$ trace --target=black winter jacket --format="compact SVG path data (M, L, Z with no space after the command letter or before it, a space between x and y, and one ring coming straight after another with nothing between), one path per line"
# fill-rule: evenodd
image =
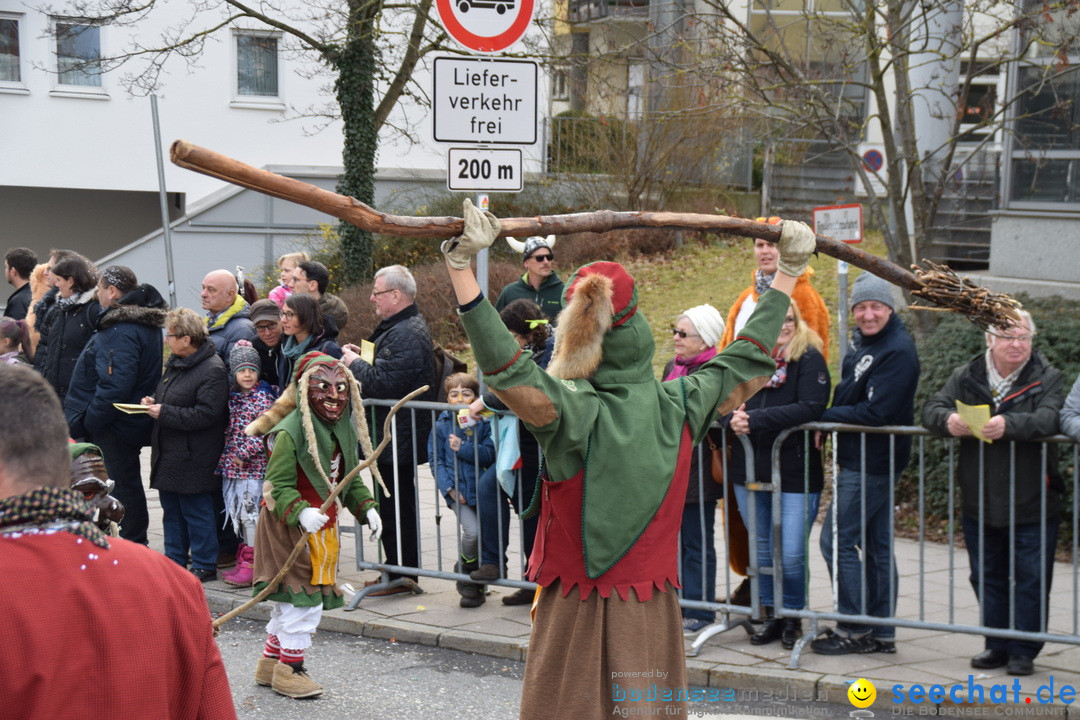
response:
M430 390L416 400L434 401L437 393L435 361L432 342L427 323L414 304L381 321L369 339L375 345L373 366L358 358L349 368L361 384L362 397L377 399L398 399L426 384L430 386ZM402 411L395 418L399 464L411 463L413 448L413 421L410 413ZM427 462L427 442L431 428L431 412L418 410L415 414L417 464ZM390 408L377 406L375 422L371 425L375 444L381 437L383 423ZM390 453L384 452L380 459L380 465L387 466L390 461Z
M914 421L914 397L919 377L920 365L914 341L895 312L883 329L875 335L866 337L857 329L853 330L851 344L843 362L841 380L834 392L832 406L822 414L820 421L870 426L911 425ZM866 434L865 439L865 471L873 476L890 474L890 467L899 474L906 466L910 457L911 436L895 436L894 454L890 457L891 436L884 434ZM862 435L858 433L839 433L837 453L840 468L857 471L862 469Z
M224 447L225 431L228 421L229 378L225 365L217 354L214 343L208 341L186 358L171 356L154 394L155 402L162 404L160 416L153 426L150 486L155 489L186 494L221 492L221 478L215 472Z
M166 316L165 303L156 289L144 284L124 296L120 306L106 310L98 319L97 330L81 353L72 376L68 394L63 405L72 437L93 439L108 430L121 435L132 444L149 445L152 422L148 415L122 413L112 403L139 403L143 397L153 394L161 376L163 345L161 329Z
M281 351L286 336L282 335L277 345L270 347L260 337L251 342L253 346L259 354L261 363L260 379L270 385L277 388L279 394L288 384L289 379L281 376L287 375L288 362Z
M97 321L102 309L95 298L96 289L81 293L74 303L62 308L58 299L49 330L46 353L42 370L44 376L56 391L62 403L66 395L73 371L80 355L95 330Z
M1065 489L1058 472L1056 446L1051 445L1047 454L1047 472L1043 475L1042 444L1027 441L1056 434L1058 430L1058 415L1064 401L1063 375L1041 355L1034 352L1000 405L995 409L988 383L985 354L980 354L967 364L955 370L943 388L925 404L922 415L922 424L933 432L947 436L947 417L956 410L956 399L970 405L990 404L992 414L1005 416L1005 436L988 445L975 438L961 438L958 472L964 514L977 521L979 516L980 454L982 458L985 523L993 527L1009 527L1010 475L1012 464L1012 448L1015 447L1015 522L1019 524L1040 522L1041 517L1042 489L1046 486L1047 518L1056 521L1060 513L1061 492Z
M53 287L48 290L34 306L35 319L34 324L34 330L38 333L39 339L35 349L33 364L34 368L43 374L47 352L48 336L56 310L56 301L59 292L57 288Z
M750 431L748 438L753 449L755 478L757 482L766 483L772 482L772 449L775 441L782 430L818 420L824 411L829 398L830 377L824 357L818 350L810 346L800 359L787 365L787 378L783 385L773 388L763 388L746 402ZM820 450L813 447L812 437L807 444L804 433L798 432L788 436L781 449L781 491L790 493L821 492L823 485L823 470ZM731 441L732 453L729 474L735 484L744 485L746 477L745 454L741 440ZM808 473L809 484L803 477Z

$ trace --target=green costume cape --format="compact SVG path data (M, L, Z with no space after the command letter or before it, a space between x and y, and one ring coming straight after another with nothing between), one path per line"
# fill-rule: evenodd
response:
M626 554L651 522L671 483L684 422L688 423L694 444L702 441L718 410L727 413L759 389L776 369L769 352L774 345L790 301L786 294L771 289L762 295L757 308L737 340L691 376L662 384L654 378L651 362L655 345L651 329L639 311L603 336L603 359L592 379L561 380L539 369L505 329L493 307L485 301L461 315L488 386L524 421L544 450L550 481L568 480L584 469L583 543L587 576L596 579Z

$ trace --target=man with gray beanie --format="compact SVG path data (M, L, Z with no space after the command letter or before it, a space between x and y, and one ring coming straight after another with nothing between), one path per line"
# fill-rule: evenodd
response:
M835 450L839 467L835 500L824 522L821 543L823 555L837 581L837 605L840 613L881 617L895 616L897 592L896 562L890 551L893 526L891 491L908 462L912 437L880 434L840 433ZM893 285L865 271L855 280L849 302L856 327L843 362L841 381L834 390L833 404L822 416L820 421L868 426L909 425L914 422L914 397L919 375L919 361L913 340L895 312L896 297ZM895 627L842 622L810 645L816 653L828 655L895 651ZM835 549L832 527L836 516Z

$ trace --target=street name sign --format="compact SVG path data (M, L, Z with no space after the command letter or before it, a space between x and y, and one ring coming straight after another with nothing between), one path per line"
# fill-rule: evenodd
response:
M504 50L516 43L525 33L532 21L535 8L535 0L436 0L436 8L440 22L450 36L467 50L482 53L496 53Z
M434 60L433 101L434 141L456 143L531 145L537 142L537 87L538 67L536 62L517 60L439 57Z
M523 173L522 151L518 149L509 149L451 148L448 153L448 167L447 186L450 191L520 192L523 185L522 177Z
M813 223L815 232L851 244L856 244L861 242L863 238L863 217L861 204L848 204L835 206L821 206L813 209Z

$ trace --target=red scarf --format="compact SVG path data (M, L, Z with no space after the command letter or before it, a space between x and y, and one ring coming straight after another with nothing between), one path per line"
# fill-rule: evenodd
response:
M786 347L777 346L772 353L772 357L776 364L776 370L773 375L764 387L769 388L781 387L785 383L787 376L787 362L784 358L784 353Z

